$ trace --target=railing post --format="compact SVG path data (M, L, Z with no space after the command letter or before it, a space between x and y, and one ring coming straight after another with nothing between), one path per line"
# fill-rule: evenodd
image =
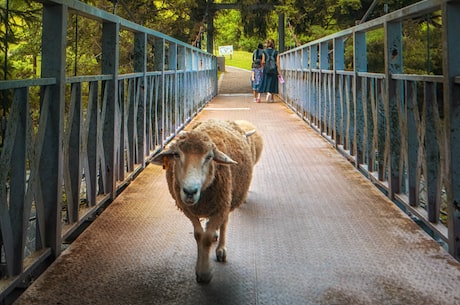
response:
M405 116L407 127L405 136L407 140L408 167L407 171L408 181L408 199L410 205L416 207L419 205L420 189L420 182L417 174L419 170L418 161L419 145L420 147L416 118L420 118L418 106L417 89L417 84L414 82L406 82L406 90L405 94L406 98L406 116Z
M343 119L340 114L342 113L341 108L341 104L342 103L338 102L339 96L339 90L342 90L339 86L339 77L336 71L343 71L345 67L344 58L344 51L345 53L344 45L344 41L343 37L333 39L333 54L334 58L333 69L333 84L334 92L332 98L333 99L332 103L333 119L332 134L334 142L334 146L336 147L341 144L342 140L342 130L337 126L341 126L340 121Z
M309 68L309 98L310 120L310 125L318 125L317 100L317 89L318 91L317 85L316 78L313 76L318 74L313 72L313 70L318 68L318 45L316 44L312 46L309 46L310 59Z
M1 208L2 213L0 213L2 222L1 227L6 236L5 240L4 253L7 263L7 267L8 275L12 276L20 274L23 268L24 249L26 230L30 214L28 211L30 207L26 208L25 193L26 176L27 144L27 136L29 108L28 101L28 92L27 88L15 89L14 94L11 114L9 118L10 137L5 142L4 150L12 156L9 175L10 179L10 187L9 209Z
M180 118L181 122L186 122L187 118L187 96L183 89L186 87L187 81L186 83L187 78L186 69L186 48L183 46L178 46L177 55L177 69L182 71L179 75L180 81L179 79L180 86L182 89L177 93L179 98L179 102L181 105L180 110L181 108Z
M178 88L177 83L177 76L174 72L174 84L173 88L169 88L172 95L169 99L171 100L172 106L170 110L172 112L170 117L173 121L169 123L173 128L171 131L175 133L177 132L180 126L179 121L179 96L177 88ZM168 70L173 71L177 71L177 65L178 67L177 58L178 51L176 43L170 43L168 50Z
M101 175L105 175L105 193L110 193L113 199L116 195L116 147L115 143L116 129L116 106L118 103L118 78L119 56L119 23L103 22L102 45L102 73L113 75L112 80L106 82L107 89L103 107L103 139L105 166L102 170ZM121 151L118 153L122 154L125 152Z
M323 73L322 74L322 70L329 70L328 55L328 42L324 42L319 44L320 50L319 62L320 66L319 65L320 71L320 83L318 87L320 91L318 102L319 106L318 110L318 117L319 119L318 126L321 132L327 134L327 118L326 114L327 108L327 96L326 92L327 86L327 74Z
M460 3L453 1L443 4L442 9L443 31L443 47L444 101L445 124L447 149L446 164L446 174L445 185L447 192L448 226L448 231L449 251L455 258L460 259L460 119L460 84L455 82L455 77L460 76L460 44L458 40L458 30L460 27Z
M158 89L160 92L156 95L159 97L158 106L156 110L160 118L157 124L157 128L159 128L160 136L160 145L163 146L166 137L165 133L167 124L165 116L166 115L165 106L165 91L164 93L165 85L165 77L164 73L165 69L165 42L163 38L156 38L154 44L155 55L154 58L154 67L155 71L160 71L161 75L159 78L159 84ZM162 126L158 126L159 123Z
M358 72L367 72L367 58L366 54L367 50L366 41L366 32L354 32L354 71L353 86L354 88L353 93L354 117L353 150L356 156L356 161L355 166L357 167L364 162L364 136L366 125L364 110L365 108L363 104L362 94L363 90L361 77L358 76Z
M389 179L389 198L394 200L394 195L400 192L400 170L401 148L400 119L399 115L398 92L397 88L398 82L392 79L393 74L402 73L402 26L401 22L385 22L385 75L387 82L385 98L387 125L387 145L389 145L389 171L388 175Z
M310 122L311 118L309 114L310 114L310 110L308 106L309 104L308 100L309 100L310 89L309 84L308 86L310 80L309 65L309 48L304 47L301 49L302 65L302 80L301 84L302 84L301 92L301 96L303 111L303 118ZM287 92L285 90L284 95L284 96L288 96Z
M49 94L48 98L50 102L41 101L42 105L41 113L47 112L47 119L42 152L39 160L39 176L40 181L39 186L41 190L45 213L45 238L44 245L51 248L54 257L60 256L61 248L61 212L63 177L63 155L62 146L64 130L65 84L66 52L66 40L68 16L68 10L66 5L47 4L45 1L43 8L42 51L41 77L52 77L56 79L56 85L51 88ZM45 109L43 105L47 106Z
M425 160L426 158L425 165L426 172L422 173L425 179L425 187L427 195L427 204L426 208L427 212L428 220L433 223L439 223L441 200L441 175L440 146L443 141L442 139L438 139L436 129L436 124L435 120L438 115L438 101L436 95L436 84L429 82L424 82L424 98L423 102L426 108L425 113Z
M140 86L138 110L137 115L137 162L143 166L144 168L145 164L145 156L149 155L146 139L147 139L146 132L146 109L147 91L146 92L147 85L146 73L147 67L147 37L146 33L136 33L134 43L134 71L143 73L143 75Z

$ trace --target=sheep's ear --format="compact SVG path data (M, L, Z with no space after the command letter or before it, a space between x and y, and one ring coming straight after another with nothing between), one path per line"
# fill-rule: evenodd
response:
M254 130L247 131L245 134L246 137L250 137L252 135L256 133L256 129L252 129Z
M151 163L164 166L163 167L163 169L167 169L169 165L169 157L171 157L177 153L175 149L169 148L161 152L157 155L151 159Z
M228 164L236 164L238 163L229 157L229 156L217 149L215 149L214 152L214 156L213 160L219 163Z

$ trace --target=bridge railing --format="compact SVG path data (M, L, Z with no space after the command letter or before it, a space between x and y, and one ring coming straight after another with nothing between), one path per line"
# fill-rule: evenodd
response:
M339 150L362 172L393 200L418 221L447 247L452 255L460 259L460 94L460 46L457 33L460 28L460 3L456 1L427 0L296 48L281 54L281 69L286 81L280 90L285 102ZM436 76L432 73L420 74L405 74L403 61L404 47L403 39L408 39L406 30L403 38L404 22L431 15L441 16L442 32L442 73ZM382 61L384 68L380 74L368 70L368 35L373 31L381 31ZM353 54L349 60L345 54Z
M217 65L215 57L185 43L77 1L65 0L43 0L42 30L41 79L0 81L0 94L8 108L2 119L6 127L0 150L0 278L5 280L0 281L0 301L16 286L24 284L43 263L48 264L60 255L63 242L73 238L81 225L90 220L123 189L158 151L200 111L217 93ZM98 23L95 29L100 29L102 51L99 75L73 76L66 70L69 20L73 15ZM119 65L122 40L126 35L120 35L122 30L131 34L132 40L124 43L132 46L134 72L122 74Z

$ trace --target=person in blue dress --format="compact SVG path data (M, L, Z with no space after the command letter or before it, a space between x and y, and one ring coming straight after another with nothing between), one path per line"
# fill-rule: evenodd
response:
M279 59L278 52L275 48L275 44L273 39L268 39L267 43L267 47L264 51L262 55L263 75L261 84L259 86L259 93L266 93L266 102L274 102L274 94L279 94L278 74L279 76ZM272 66L273 60L274 62Z
M259 87L262 80L263 72L263 70L260 64L260 62L255 62L253 65L251 77L252 84L253 86L254 102L259 102L260 104L260 96Z

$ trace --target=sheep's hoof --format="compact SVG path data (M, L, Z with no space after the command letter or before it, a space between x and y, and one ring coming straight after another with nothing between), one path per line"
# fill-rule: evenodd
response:
M207 284L211 281L212 277L212 273L196 273L196 281L201 284Z
M226 250L224 249L217 249L216 252L216 257L218 262L225 262L226 260Z

